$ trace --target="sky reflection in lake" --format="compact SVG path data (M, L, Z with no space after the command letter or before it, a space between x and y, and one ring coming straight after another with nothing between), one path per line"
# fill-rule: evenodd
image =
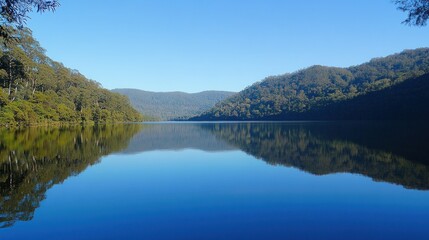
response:
M428 165L425 161L426 150L420 148L425 142L410 143L410 139L421 140L426 130L401 129L397 124L381 127L373 124L351 123L233 123L207 124L158 124L130 125L119 128L89 129L29 132L15 133L12 137L3 131L1 136L11 140L11 144L2 141L1 189L1 218L6 227L0 230L0 235L5 239L115 239L124 237L128 239L217 239L221 238L268 239L305 239L324 238L337 239L388 238L395 239L426 237L426 220L429 216ZM11 145L19 140L20 135L35 136L33 143L39 146L48 141L53 148L41 152L39 147ZM11 167L8 158L19 154L19 161ZM393 133L402 138L379 140ZM406 138L405 149L398 148ZM12 155L10 146L16 149Z

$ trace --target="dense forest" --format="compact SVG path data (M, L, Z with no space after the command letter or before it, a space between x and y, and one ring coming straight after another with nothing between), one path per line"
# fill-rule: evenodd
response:
M114 89L113 92L121 93L129 98L132 105L135 108L141 113L146 116L150 116L155 120L168 120L183 119L199 115L213 107L217 103L233 95L233 92L219 91L207 91L196 93L172 92L153 92L134 89Z
M374 59L367 63L347 68L315 66L290 74L270 77L249 87L237 94L223 101L210 110L198 117L190 119L195 120L258 120L323 119L343 119L354 118L351 114L335 112L328 117L322 110L333 104L342 102L369 94L378 94L380 90L386 89L408 81L419 81L410 85L423 86L427 77L417 78L429 72L429 47L413 50L408 50L387 57ZM401 102L400 97L410 96L416 88L404 85L391 91L402 94L396 97L395 103ZM391 98L380 98L376 98L378 106L389 105L389 110L397 107L389 102ZM366 104L359 110L366 109L371 110L373 106L368 100L360 100ZM407 112L402 113L398 111L396 114L392 114L388 117L407 116ZM419 107L423 104L421 99L415 98L410 103L420 103ZM427 98L427 92L419 92L420 96ZM353 111L350 106L340 108L349 111ZM419 111L429 111L424 106ZM383 116L383 111L377 114ZM366 112L359 112L365 116ZM429 114L421 114L427 117ZM368 99L375 100L374 97ZM408 97L407 101L412 100Z
M416 78L412 78L387 88L377 91L371 92L367 94L358 96L354 98L336 102L326 106L318 107L300 114L281 114L273 116L270 120L305 119L332 120L407 120L411 119L420 120L429 120L429 109L427 105L429 102L429 74L424 75Z
M6 126L61 123L102 123L139 121L143 120L141 114L131 107L127 98L119 94L111 92L101 87L99 83L88 79L77 71L66 68L61 63L53 61L45 55L45 51L32 36L31 30L26 28L19 30L14 30L14 41L0 42L0 125Z

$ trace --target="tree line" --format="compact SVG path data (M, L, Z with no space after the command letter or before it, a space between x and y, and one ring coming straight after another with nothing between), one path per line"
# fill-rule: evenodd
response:
M54 61L45 55L45 51L33 37L30 29L24 28L20 30L15 29L14 37L17 41L0 42L0 125L24 125L54 123L58 122L81 123L101 123L141 121L142 117L137 111L130 106L129 101L126 97L109 91L101 87L98 82L88 79L77 71L64 67L61 63Z
M366 95L370 93L376 94L380 91L397 85L404 82L413 80L429 72L429 48L420 48L422 49L408 50L383 58L376 58L367 63L347 68L342 68L319 66L315 66L290 74L269 77L260 82L256 83L233 96L218 104L213 108L200 116L191 119L194 120L265 120L270 119L281 120L300 119L304 116L311 116L307 113L320 109L325 109L333 104L348 101L357 97ZM411 88L405 88L402 92L405 96L410 93ZM313 116L312 119L318 119L320 116ZM388 101L388 99L380 99L380 101ZM371 103L367 107L371 108Z

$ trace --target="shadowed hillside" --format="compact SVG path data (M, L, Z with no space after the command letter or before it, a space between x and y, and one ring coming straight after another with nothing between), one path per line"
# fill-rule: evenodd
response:
M373 92L348 100L337 102L327 106L314 109L304 113L298 114L280 114L272 117L271 120L303 119L324 120L405 120L409 119L414 120L429 120L429 110L428 106L429 100L429 73L420 77L408 80L385 89L379 91Z
M418 88L427 89L427 82L429 71L429 47L413 50L409 50L383 58L376 58L367 63L347 68L315 66L293 73L279 76L269 77L264 80L249 87L237 94L223 101L210 110L198 117L192 118L190 120L287 120L304 119L308 120L325 119L414 119L414 117L428 116L428 108L424 106L427 102L428 97L427 92ZM406 107L411 105L412 109Z

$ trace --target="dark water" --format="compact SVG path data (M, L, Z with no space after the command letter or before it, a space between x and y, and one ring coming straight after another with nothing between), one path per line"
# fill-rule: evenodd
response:
M425 123L296 123L213 123L137 124L66 129L56 128L35 128L13 131L0 129L0 235L0 239L276 239L426 239L429 220L429 131Z

